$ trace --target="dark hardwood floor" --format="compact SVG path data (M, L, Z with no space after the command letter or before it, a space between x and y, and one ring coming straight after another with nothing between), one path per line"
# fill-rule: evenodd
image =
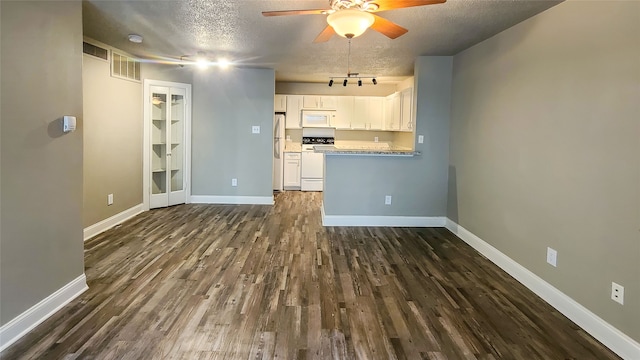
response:
M1 354L2 359L438 359L617 359L618 357L447 230L440 228L322 228L320 212L321 193L286 192L277 196L275 206L184 205L149 211L85 242L85 268L90 289Z

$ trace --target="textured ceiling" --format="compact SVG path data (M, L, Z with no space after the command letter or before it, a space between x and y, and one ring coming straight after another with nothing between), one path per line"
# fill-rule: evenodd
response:
M145 59L156 60L177 60L181 56L203 51L212 58L225 57L242 66L274 68L278 81L292 81L325 82L329 76L346 76L348 41L336 35L327 43L313 43L314 38L326 27L326 15L312 15L262 17L261 11L328 8L328 0L248 0L112 1L84 0L83 5L84 35ZM449 0L445 3L376 13L410 30L405 35L393 40L371 30L352 41L351 70L362 75L376 75L384 81L393 81L412 75L414 59L422 55L454 55L562 1L531 0ZM143 44L131 44L126 38L131 32L144 36Z

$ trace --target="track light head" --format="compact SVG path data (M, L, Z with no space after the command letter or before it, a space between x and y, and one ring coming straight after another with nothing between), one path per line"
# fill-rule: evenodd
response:
M372 82L374 85L377 85L377 81L375 77L374 79L373 77Z
M345 86L346 87L348 82L349 81L345 78L343 82L343 86Z
M358 82L357 82L359 87L363 86L362 85L362 80L360 79L359 78Z
M333 78L332 80L331 78L328 84L329 87L333 87L332 86L334 82Z

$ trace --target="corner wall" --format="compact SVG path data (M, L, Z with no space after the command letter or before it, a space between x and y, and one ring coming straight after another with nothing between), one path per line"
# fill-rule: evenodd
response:
M83 220L85 228L129 209L142 203L142 142L143 122L142 99L142 83L111 77L110 72L110 63L89 55L83 55L83 94L84 116L84 172ZM107 205L107 194L114 194L114 205Z
M1 219L2 225L0 239L0 325L5 325L71 282L84 277L83 254L82 191L83 125L82 89L82 10L80 1L63 2L1 1L1 10L1 119ZM78 121L77 131L70 133L62 133L62 115L75 115ZM1 338L0 347L10 339Z
M594 2L566 1L455 56L454 60L448 205L447 216L635 340L640 341L640 234L638 230L640 216L640 62L640 2ZM612 280L625 286L625 306L610 300ZM557 268L546 264L546 247L559 251Z
M260 203L272 201L273 143L273 125L275 72L269 69L232 68L225 70L211 68L204 72L194 73L193 82L192 145L192 202L245 202ZM260 126L260 134L252 134L253 125ZM238 178L238 187L231 187L231 178Z
M435 57L428 56L416 58L415 66L414 103L416 107L416 134L425 136L425 143L415 145L415 150L422 152L421 156L411 157L348 156L325 155L325 181L323 199L325 215L347 217L362 216L409 217L444 217L446 213L447 176L449 137L449 118L452 65L452 57ZM392 195L392 205L384 205L385 195Z

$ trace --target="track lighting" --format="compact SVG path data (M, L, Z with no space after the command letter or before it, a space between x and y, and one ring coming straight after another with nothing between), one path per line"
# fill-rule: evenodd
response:
M349 39L349 50L347 58L347 76L344 77L340 76L335 77L331 77L328 84L331 88L334 82L334 79L343 79L343 86L346 87L349 79L354 79L355 83L360 87L362 87L363 83L362 79L372 79L373 84L377 86L377 79L373 76L360 76L360 73L351 71L350 63L351 45L351 39ZM376 9L378 8L376 4L371 3L371 6ZM350 0L353 1L363 1L361 0ZM345 0L339 0L342 1L347 1ZM335 0L333 1L339 1Z

